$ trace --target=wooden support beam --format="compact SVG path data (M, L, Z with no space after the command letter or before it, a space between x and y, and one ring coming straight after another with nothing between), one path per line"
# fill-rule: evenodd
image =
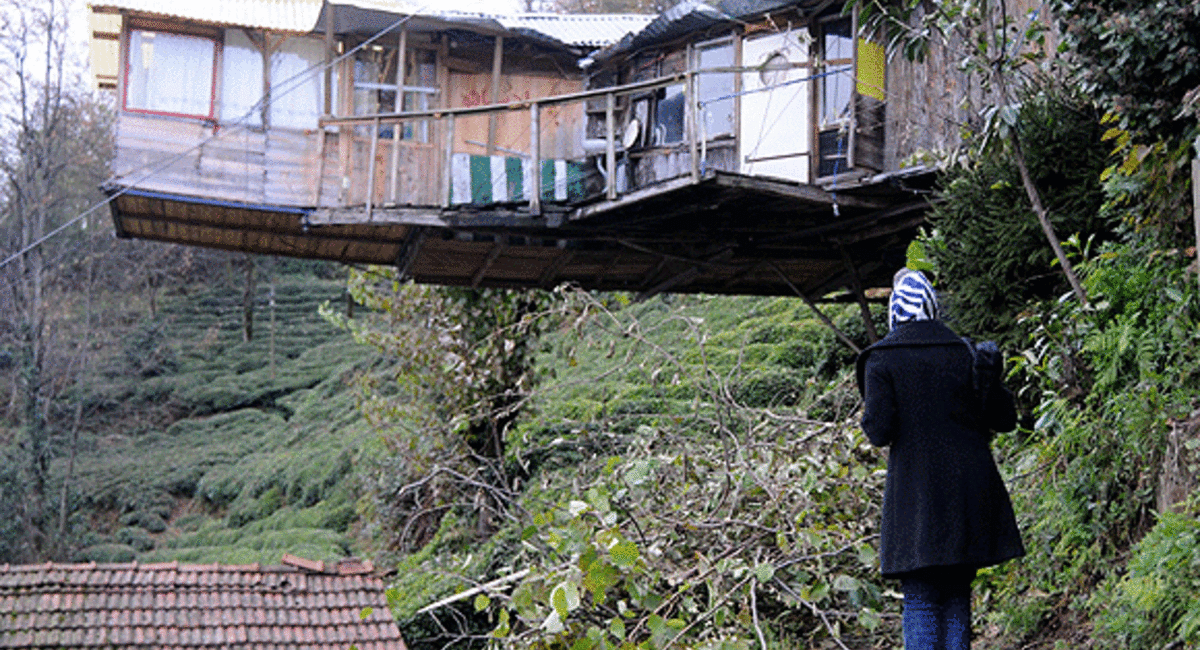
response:
M535 215L541 215L541 163L540 140L540 105L537 101L530 103L530 152L532 168L532 179L530 191L530 214Z
M371 127L370 144L367 165L367 187L365 200L365 204L367 221L371 222L374 205L374 198L376 167L376 159L378 146L380 123L378 117Z
M816 186L731 174L716 174L716 183L721 187L742 188L772 194L783 197L797 199L816 205L832 206L834 202L832 194ZM843 208L881 209L889 204L854 197L839 193L837 203ZM923 200L920 204L927 205Z
M623 250L617 250L610 258L608 262L594 275L593 284L600 284L604 277L615 268L622 258Z
M426 229L418 227L413 227L409 231L402 244L399 249L395 263L401 280L407 279L410 275L411 268L415 261L422 245L427 236Z
M697 127L696 92L696 76L691 70L692 65L693 53L690 43L688 49L688 63L689 71L685 79L684 91L685 95L685 127L689 144L690 172L692 183L698 183L701 177L700 172L699 147L698 145L699 131Z
M491 75L491 83L490 102L494 104L499 102L504 40L503 36L495 36L494 41L494 48ZM488 113L488 132L486 154L490 156L495 154L498 115L495 111Z
M694 266L669 278L655 286L639 294L635 297L634 302L642 302L651 298L661 293L691 281L701 274L702 270L700 266Z
M791 240L817 236L828 232L841 231L845 232L857 227L871 224L882 219L892 218L914 211L923 211L929 207L928 201L922 200L911 202L898 206L848 219L835 219L821 225L759 240L757 245L764 246L781 243ZM839 198L839 203L844 207L850 207L844 198ZM842 238L849 243L855 241L851 238Z
M538 282L538 286L547 289L553 288L557 283L558 274L572 261L575 256L575 251L564 251L550 263L540 276Z
M811 298L798 289L783 272L778 265L773 262L769 264L781 279L797 296L801 298L823 323L833 331L839 340L840 340L857 354L862 350L822 312L821 312Z
M723 291L731 288L751 273L761 267L762 261L747 265L737 272L731 275L721 286Z
M475 288L479 287L487 272L506 249L507 245L504 237L499 237L487 256L473 276L471 282L471 287Z
M404 122L393 123L391 161L389 176L389 183L388 202L394 206L398 201L399 165L399 152ZM402 25L398 39L397 56L395 82L397 87L395 95L394 108L397 112L403 110L404 93L403 89L406 71L407 28Z
M879 340L879 336L871 315L869 306L866 299L860 274L845 246L839 243L838 247L846 267L852 278L851 288L860 308L860 314L863 320L867 334L872 344Z
M455 120L455 116L451 114L446 116L446 122L444 150L443 186L442 201L442 206L448 209L452 202L453 178L453 169L452 165L454 142Z
M323 113L328 116L332 116L333 80L333 61L336 55L335 48L333 14L333 7L327 3L324 8L325 12L324 39L325 51L323 88L324 92L323 103Z
M617 196L616 183L615 129L615 97L614 93L607 93L606 98L605 123L606 133L606 141L605 162L608 172L606 180L606 199L610 201L615 200Z
M661 272L669 260L664 256L662 256L654 267L640 278L638 284L640 286L646 285L653 281Z

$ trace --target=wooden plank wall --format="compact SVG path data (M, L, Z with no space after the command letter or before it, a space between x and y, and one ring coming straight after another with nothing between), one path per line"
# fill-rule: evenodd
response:
M247 128L215 128L200 121L124 112L119 117L117 131L117 157L114 166L118 177L143 189L229 201L290 206L310 206L314 195L313 183L318 160L319 132L273 129L269 133Z
M980 108L998 100L987 96L982 88L958 69L959 61L970 47L956 39L945 45L931 38L931 49L923 63L911 63L898 54L892 57L887 69L886 144L884 154L885 169L896 169L901 161L921 151L949 151L961 145L960 136L963 128L977 128L981 126L978 114ZM1053 21L1040 0L1016 0L1009 5L1009 23L1019 29L1029 26L1031 12L1037 12L1033 19L1047 24L1046 51L1053 52L1058 40Z
M565 105L549 106L542 109L540 120L542 158L577 159L583 157L582 142L584 119L583 101ZM578 92L584 88L581 80L546 76L505 74L501 79L498 103L515 102ZM490 73L475 74L454 71L450 73L450 107L470 107L489 103L492 82ZM501 153L516 151L528 153L530 136L528 110L502 112L498 118L496 141ZM456 120L454 152L486 155L486 148L467 142L486 143L488 139L488 118L484 116L473 116Z

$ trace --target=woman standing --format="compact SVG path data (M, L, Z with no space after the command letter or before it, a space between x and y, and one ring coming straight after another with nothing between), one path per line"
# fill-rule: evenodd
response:
M857 380L864 399L863 431L875 446L890 446L882 515L880 554L882 575L902 580L904 599L903 627L906 650L966 650L970 644L970 585L978 569L1025 555L1009 497L988 446L994 431L1010 431L1017 423L1012 396L1001 384L1001 362L994 344L974 346L942 323L934 290L922 272L903 269L896 274L889 309L889 335L862 352L857 361Z

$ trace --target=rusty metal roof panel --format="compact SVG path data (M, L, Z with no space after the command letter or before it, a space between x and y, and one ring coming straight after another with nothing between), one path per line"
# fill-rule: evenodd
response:
M220 25L248 27L305 33L313 31L323 4L322 0L206 0L202 2L180 2L176 0L97 0L89 4L94 11L113 10L163 16Z

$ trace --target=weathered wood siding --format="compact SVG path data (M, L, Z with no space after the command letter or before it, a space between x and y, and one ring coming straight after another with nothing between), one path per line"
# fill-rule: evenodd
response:
M319 133L278 129L265 132L259 129L215 127L198 121L125 112L120 115L117 128L116 174L122 181L143 189L221 200L289 206L309 206L313 201L319 146Z
M583 89L582 80L543 76L505 74L500 81L500 93L495 102L490 100L492 78L490 74L473 74L461 72L450 72L450 106L454 108L523 101L577 92ZM577 159L584 155L582 147L584 116L583 102L542 107L540 116L541 152L542 158ZM528 154L530 145L530 111L506 111L498 115L495 141L500 153L522 152ZM455 153L485 154L488 140L489 117L485 116L472 116L455 120Z

